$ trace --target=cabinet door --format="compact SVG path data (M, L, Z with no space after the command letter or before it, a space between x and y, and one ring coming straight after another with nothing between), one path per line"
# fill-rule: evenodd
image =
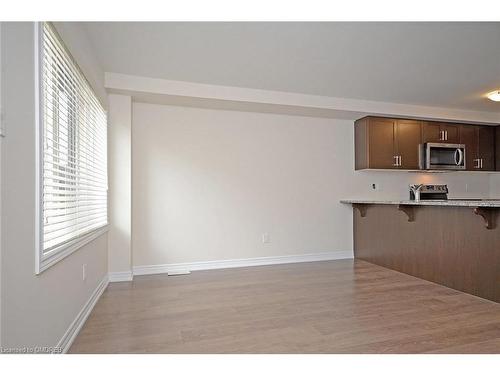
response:
M443 131L445 135L445 139L444 142L449 143L459 143L460 138L459 133L460 126L455 124L441 124L441 131Z
M495 128L490 126L478 126L479 157L481 160L481 170L490 171L495 171Z
M495 138L495 152L496 164L495 162L496 171L500 171L500 126L495 126L496 137Z
M370 118L368 126L369 140L369 168L380 169L389 169L398 168L395 165L395 155L396 157L395 148L395 121L390 119L376 118Z
M476 126L466 125L460 125L460 143L465 145L466 163L466 170L478 170L478 164L477 159L479 159L478 148L478 135L477 131Z
M422 131L423 138L422 136L423 143L436 143L445 142L442 138L442 132L440 124L436 122L427 122L427 121L423 123L423 133Z
M443 123L435 122L423 122L423 143L458 143L460 138L460 125L456 124Z
M396 144L397 152L396 154L400 156L401 169L419 169L419 147L422 142L422 125L421 121L407 120L397 120L396 127Z

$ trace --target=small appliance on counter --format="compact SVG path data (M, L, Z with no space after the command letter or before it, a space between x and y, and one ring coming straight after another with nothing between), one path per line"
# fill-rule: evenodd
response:
M415 184L413 185L409 185L410 196L410 200L418 201L421 200L448 200L448 188L446 184Z

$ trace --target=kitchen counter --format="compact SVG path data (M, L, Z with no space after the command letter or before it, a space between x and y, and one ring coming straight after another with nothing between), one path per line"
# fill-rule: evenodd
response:
M389 205L404 205L427 206L443 206L470 207L474 208L479 207L496 208L496 207L500 208L500 200L490 199L482 199L478 200L466 199L462 200L458 199L440 200L421 200L418 202L410 200L381 200L359 199L346 199L339 202L349 204L366 204Z
M360 259L408 274L500 303L500 227L497 223L500 219L500 200L422 200L418 202L406 200L345 199L340 202L353 205L353 237L355 258Z

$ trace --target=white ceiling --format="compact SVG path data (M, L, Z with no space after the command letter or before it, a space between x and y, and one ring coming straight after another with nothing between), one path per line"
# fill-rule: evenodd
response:
M170 23L99 22L84 24L105 71L165 79L349 98L484 111L500 112L500 104L484 99L484 94L500 87L500 23Z

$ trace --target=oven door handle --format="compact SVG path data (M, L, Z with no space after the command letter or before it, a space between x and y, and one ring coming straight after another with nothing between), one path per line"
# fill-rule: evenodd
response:
M463 162L463 151L459 148L457 148L455 152L455 161L457 166L461 166ZM458 161L457 158L457 154L458 156Z

